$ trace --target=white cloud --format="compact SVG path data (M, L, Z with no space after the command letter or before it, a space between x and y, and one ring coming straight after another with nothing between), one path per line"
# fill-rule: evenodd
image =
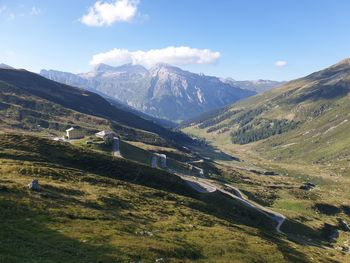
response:
M89 8L88 13L82 16L80 20L83 24L90 26L108 26L116 22L129 22L136 16L137 12L137 7L139 3L139 0L116 0L110 3L108 2L97 1L93 6Z
M275 62L275 66L279 67L283 67L287 66L288 62L287 64L287 61L281 60L279 60Z
M154 65L158 63L166 63L174 65L206 64L210 64L216 62L220 56L220 52L213 52L208 49L200 49L192 48L184 46L176 47L171 46L166 48L160 49L153 49L146 51L130 51L126 49L113 49L110 51L104 53L100 53L93 56L89 64L96 65L101 63L114 64L120 64L127 63L140 64L146 66L150 66Z

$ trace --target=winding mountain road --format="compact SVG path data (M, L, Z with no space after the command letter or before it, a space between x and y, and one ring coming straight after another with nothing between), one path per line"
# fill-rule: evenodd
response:
M212 183L205 179L193 178L186 176L181 176L182 179L186 181L188 185L192 187L197 192L210 194L216 191L220 192L240 202L245 206L258 211L262 213L268 217L272 220L277 224L275 228L278 233L284 233L280 229L284 222L286 218L284 215L280 214L253 202L249 200L247 200L237 188L229 184L225 184L226 187L231 189L234 193L229 192L225 190L218 186L214 186Z

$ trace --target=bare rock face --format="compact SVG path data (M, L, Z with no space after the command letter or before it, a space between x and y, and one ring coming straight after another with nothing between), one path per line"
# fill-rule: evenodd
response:
M39 181L37 179L33 179L31 183L29 185L28 183L28 188L33 191L40 191L41 189L40 184L39 186Z

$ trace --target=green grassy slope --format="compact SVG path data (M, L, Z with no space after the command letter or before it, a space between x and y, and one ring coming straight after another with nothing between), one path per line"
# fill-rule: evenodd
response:
M350 88L350 71L349 58L326 69L288 83L277 89L272 90L233 105L218 114L200 122L194 122L185 129L209 138L227 142L226 138L230 138L233 144L245 144L257 142L252 147L271 158L277 158L281 160L302 160L311 163L325 163L333 161L345 162L349 157L349 150L350 142L346 132L350 127L348 120L350 115L350 98L349 94Z
M248 198L283 214L288 218L287 224L283 226L281 230L295 232L296 238L307 244L315 239L301 236L309 230L301 231L297 225L302 224L315 231L321 231L326 223L340 230L340 237L330 253L337 254L347 242L350 233L343 232L338 222L339 218L350 221L348 210L350 197L348 189L350 184L349 168L350 152L349 130L350 100L349 94L350 88L350 65L349 60L345 60L326 69L308 76L288 83L280 88L272 90L232 105L226 111L207 119L192 123L183 130L205 139L215 147L229 154L239 157L242 162L221 162L225 171L225 179L235 184ZM317 185L316 189L309 191L301 190L300 186L306 182L312 182ZM267 176L256 171L274 171L279 176ZM231 167L239 168L243 175L237 176L234 172L230 171ZM347 262L344 257L341 262ZM292 227L291 222L297 224ZM282 123L289 124L283 127Z
M169 262L311 262L311 256L323 262L331 262L328 256L318 257L317 248L305 248L273 233L269 221L219 194L209 195L202 195L195 193L176 176L135 163L120 159L114 159L105 155L75 147L31 136L2 134L0 138L0 217L2 225L0 233L0 262L127 262L140 259L144 262L153 262L160 257ZM38 178L43 189L39 192L28 191L25 186L33 178Z
M120 143L120 153L123 158L130 160L149 166L151 165L151 160L154 153L160 154L161 153L166 154L167 158L167 168L172 172L181 174L185 175L200 176L199 171L191 170L191 166L186 163L195 160L193 155L189 154L185 154L177 149L171 148L166 148L142 143L138 142L128 142L121 140ZM75 145L81 147L85 149L90 149L104 154L108 156L112 156L112 146L106 145L102 139L92 137L88 137L71 143ZM215 174L219 175L220 171L215 165L207 161L195 165L204 169L204 175ZM87 144L86 142L91 139L95 142L92 144Z

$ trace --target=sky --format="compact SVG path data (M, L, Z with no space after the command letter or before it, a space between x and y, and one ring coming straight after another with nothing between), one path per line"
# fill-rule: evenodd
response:
M48 1L44 0L0 0L0 62L39 73L40 69L53 69L76 73L89 71L98 63L117 65L128 63L141 64L149 68L158 63L169 63L194 72L243 80L267 79L278 80L289 80L303 76L331 65L350 56L350 0L181 0L73 0Z

